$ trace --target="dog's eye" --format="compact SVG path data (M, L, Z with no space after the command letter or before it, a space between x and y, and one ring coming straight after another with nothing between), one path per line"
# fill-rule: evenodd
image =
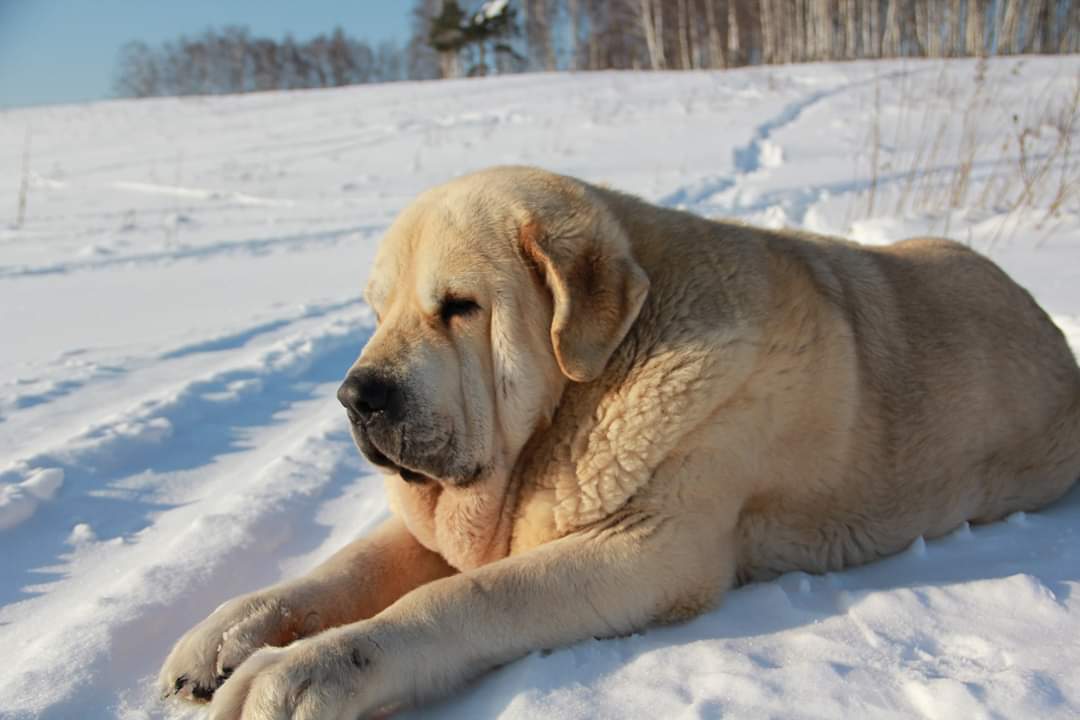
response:
M444 324L449 324L452 318L459 316L465 316L479 310L479 305L473 300L466 298L447 297L442 303L440 309L440 318Z

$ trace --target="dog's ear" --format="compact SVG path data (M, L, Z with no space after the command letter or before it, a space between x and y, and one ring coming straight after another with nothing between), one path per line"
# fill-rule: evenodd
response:
M614 219L605 212L592 216L584 228L578 223L546 224L532 215L519 226L519 238L524 255L537 267L553 297L553 315L550 333L556 358L563 373L574 382L588 382L600 376L612 355L637 317L649 290L649 279L632 255L625 233Z

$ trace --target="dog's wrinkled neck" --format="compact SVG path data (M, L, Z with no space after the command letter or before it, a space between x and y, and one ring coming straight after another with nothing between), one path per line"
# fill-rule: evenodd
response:
M512 536L522 494L522 482L529 474L523 471L523 466L532 464L537 453L544 446L546 435L550 430L551 414L545 413L537 420L529 438L516 453L503 453L474 478L465 483L434 480L423 483L411 483L394 476L388 480L387 489L396 512L403 518L411 533L425 546L443 556L448 563L460 570L472 569L503 558L510 554ZM571 385L567 383L557 397L556 408Z

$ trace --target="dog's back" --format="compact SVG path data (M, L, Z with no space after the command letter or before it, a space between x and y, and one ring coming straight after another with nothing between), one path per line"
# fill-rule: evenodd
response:
M822 365L832 377L848 375L843 383L823 377L820 382L835 391L831 398L817 386L811 390L820 424L822 461L805 465L807 476L784 482L785 494L767 493L749 500L740 521L740 577L756 579L795 569L824 571L867 561L900 550L918 536L938 537L966 521L987 522L1021 510L1033 510L1062 496L1080 476L1080 370L1061 332L1027 292L990 261L960 244L938 239L917 239L877 248L799 234L768 233L764 240L774 268L770 283L781 292L790 292L789 305L819 304L831 332L814 331L834 348ZM849 408L849 417L839 422L836 408Z
M935 239L917 239L874 250L897 296L903 331L909 345L909 373L892 398L906 442L899 447L898 463L920 473L931 489L937 481L959 485L976 484L979 489L960 520L992 521L1019 510L1032 510L1061 496L1080 476L1080 370L1063 335L1032 297L990 260L957 243ZM926 532L935 536L956 525L956 517L947 517ZM907 398L904 384L915 392Z

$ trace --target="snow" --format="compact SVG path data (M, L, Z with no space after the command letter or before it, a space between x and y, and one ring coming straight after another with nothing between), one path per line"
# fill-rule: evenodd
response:
M130 101L6 111L0 122L0 198L14 211L24 132L33 137L27 222L18 230L0 221L0 599L0 718L195 718L200 711L159 703L152 681L172 642L222 601L306 570L386 516L380 480L354 450L333 394L374 323L360 295L380 233L415 193L462 172L496 163L535 163L708 215L843 234L871 243L943 231L988 253L1030 290L1080 348L1080 210L1073 200L1052 217L978 201L994 170L1016 160L1004 143L1012 113L1034 112L1047 96L1067 92L1080 70L1080 57L1045 57L990 61L991 104L980 113L979 158L965 202L954 208L902 207L903 171L919 153L920 129L961 114L977 67L974 61L826 64L705 73L609 73L524 76L228 97ZM925 541L884 562L822 577L796 573L733 591L719 608L689 623L530 655L484 677L451 698L405 715L414 718L837 717L1075 717L1080 714L1080 536L1080 490L1050 508ZM934 177L946 182L963 141L950 125ZM876 117L882 141L875 175L866 139Z
M19 524L29 518L37 508L38 502L51 500L63 484L64 472L61 468L46 468L32 470L26 478L17 484L0 484L0 529L5 529Z
M504 12L508 6L509 0L486 0L477 12L475 18L479 21L486 19L490 20L496 18Z

